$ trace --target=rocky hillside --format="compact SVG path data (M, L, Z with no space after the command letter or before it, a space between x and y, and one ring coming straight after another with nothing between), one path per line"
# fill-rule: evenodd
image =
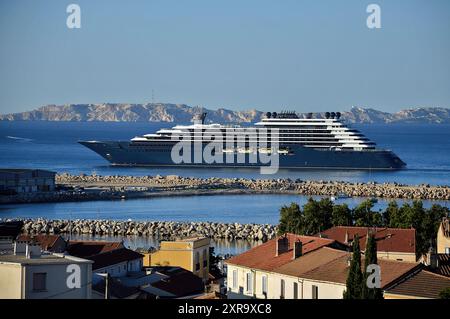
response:
M190 122L195 115L204 112L208 112L207 122L226 123L245 123L257 121L266 113L257 110L239 111L234 111L222 108L214 110L198 107L193 107L183 104L154 103L140 104L121 104L105 103L103 104L85 104L51 105L44 106L28 112L0 115L0 120L13 121L35 120L52 121L116 121L139 122L168 122L185 123ZM419 108L403 110L395 113L389 113L361 107L353 107L348 111L341 111L343 119L351 123L450 123L450 108Z
M147 122L174 122L183 123L190 122L194 116L203 112L208 112L207 118L208 122L234 123L251 122L257 118L260 118L263 113L255 110L245 111L233 111L225 109L211 110L199 107L191 107L184 104L164 104L160 103L134 104L118 104L106 103L104 104L82 104L56 105L47 105L28 112L0 115L0 120L7 120L11 121L24 120L66 121L106 121Z

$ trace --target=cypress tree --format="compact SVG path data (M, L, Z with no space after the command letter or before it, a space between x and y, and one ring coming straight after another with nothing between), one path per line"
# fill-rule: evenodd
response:
M353 248L352 258L348 275L346 283L346 290L344 293L344 299L361 299L362 295L362 290L363 275L361 269L361 255L359 243L359 237L360 236L356 235L353 241L353 245L352 250Z
M362 299L383 299L383 295L380 288L369 288L367 285L367 280L370 273L367 273L367 267L372 264L377 264L377 246L374 234L369 234L367 240L365 254L364 273L362 285Z

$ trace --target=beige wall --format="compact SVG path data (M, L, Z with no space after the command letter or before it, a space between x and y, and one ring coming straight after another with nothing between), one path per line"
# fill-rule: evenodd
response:
M230 299L243 298L251 298L264 299L265 297L262 293L262 277L267 275L267 299L280 299L281 295L281 280L284 280L284 299L294 299L295 282L297 285L297 299L312 299L312 293L313 285L318 286L318 299L342 299L345 288L345 284L332 283L316 281L269 272L258 270L254 270L247 268L234 265L227 265L227 286L228 296ZM247 273L252 274L253 283L251 292L247 290ZM236 287L233 286L233 271L237 271L237 283ZM243 287L243 294L240 294L239 287Z
M181 267L192 272L203 279L207 281L209 272L209 250L210 242L209 238L206 238L193 241L187 241L161 242L161 246L159 250L153 253L144 253L144 266L174 266ZM197 259L198 257L199 269L196 269ZM206 267L204 267L204 262L206 259Z
M442 222L441 224L438 231L437 238L437 253L442 254L446 254L450 248L450 237L445 237Z
M0 298L7 299L41 299L45 298L66 299L91 299L91 289L92 267L91 263L81 263L73 262L81 267L81 288L69 289L66 282L68 277L67 268L68 264L51 264L29 265L24 265L12 263L0 263ZM46 291L33 291L33 273L46 273Z
M22 299L22 268L20 264L0 264L0 299Z
M391 252L387 252L379 251L381 252L377 252L377 258L380 259L386 259L399 261L412 262L416 262L416 255L415 253L411 253Z

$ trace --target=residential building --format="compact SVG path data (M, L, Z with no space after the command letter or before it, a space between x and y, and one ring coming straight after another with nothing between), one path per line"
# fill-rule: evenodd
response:
M287 235L270 240L263 244L249 250L226 261L227 269L227 294L229 299L238 298L267 298L271 299L288 298L287 291L292 291L293 281L289 278L280 278L276 271L277 268L287 264L298 258L305 256L322 247L331 246L335 244L335 240L309 236L302 236L288 233Z
M54 252L58 253L62 253L66 251L67 247L67 243L62 236L58 235L50 235L43 234L45 235L22 235L18 236L17 241L34 242L40 245L41 249L44 251Z
M0 194L12 195L20 193L43 192L53 191L55 188L55 177L56 173L51 171L35 169L0 169Z
M244 253L227 260L227 272L228 298L289 299L341 299L346 288L346 282L352 254L339 248L343 247L331 239L316 237L287 234L286 235L269 241ZM398 261L387 259L381 259L377 262L381 269L381 288L383 289L405 275L423 266L419 263Z
M122 242L87 241L70 241L66 251L71 255L75 256L93 261L92 270L94 274L93 280L95 281L100 279L95 274L104 274L108 273L111 277L119 277L126 276L130 273L141 271L143 266L143 255L130 249L125 248Z
M119 277L126 276L130 273L137 272L141 271L143 266L143 255L132 250L126 248L122 248L113 250L86 258L94 262L92 268L94 274L103 274L108 273L112 277Z
M450 220L448 217L443 219L439 227L437 237L437 253L440 254L450 254Z
M18 241L14 243L14 250L0 254L0 299L91 299L92 261L66 255L54 253L42 253L40 245L28 242L22 242ZM70 275L78 270L74 270L74 264L79 270L79 288L69 287L68 280Z
M374 235L377 243L377 255L378 259L387 259L400 261L415 262L416 260L416 252L415 229L410 229L365 227L337 226L329 229L319 234L321 237L335 240L340 243L351 247L353 239L358 235L360 244L360 250L364 253L367 240L369 233Z
M424 269L419 269L419 270L394 283L385 290L384 295L384 299L438 299L440 293L445 289L450 289L450 277L443 276Z
M165 266L175 266L183 268L190 271L207 282L209 274L209 255L210 239L203 237L196 237L194 238L189 238L172 241L162 241L158 250L153 252L144 253L144 267Z

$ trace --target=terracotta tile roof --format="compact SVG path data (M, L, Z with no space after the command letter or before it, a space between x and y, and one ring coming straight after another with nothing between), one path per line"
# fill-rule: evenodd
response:
M415 253L415 229L384 228L361 227L337 226L329 229L321 233L322 237L333 239L341 243L345 244L347 233L349 241L351 241L358 234L360 238L360 247L363 252L365 248L368 231L374 231L377 244L377 249L380 253L385 251L392 252Z
M332 261L307 272L302 274L302 278L344 284L345 286L349 269L348 262L349 258L351 258L351 253L346 253L346 254ZM381 286L383 288L390 284L394 281L417 268L420 267L420 263L414 263L404 262L382 259L378 260L378 264L381 268ZM364 259L362 258L361 266L364 266Z
M17 239L17 241L25 241L29 242L34 240L36 242L40 245L43 250L51 250L59 238L63 238L59 235L37 235L33 236L27 235L20 235Z
M92 241L70 241L68 246L67 251L70 255L82 258L87 258L99 254L122 248L124 247L122 242L114 242Z
M327 247L322 247L309 253L294 260L273 270L274 272L291 276L299 277L303 274L316 268L320 266L335 260L341 257L349 255L344 251L331 248Z
M432 298L434 299L439 298L439 293L446 288L450 288L450 278L430 272L423 269L409 277L386 290L387 293L423 298Z
M288 251L280 254L276 257L276 243L278 238L273 239L263 244L249 250L226 261L226 263L256 269L271 271L274 269L291 262L293 258L293 246L295 241L301 241L303 248L303 256L322 247L331 245L335 242L334 240L310 236L303 236L292 234L286 234L289 243L288 246Z
M143 258L143 255L136 252L132 250L125 248L118 249L109 251L86 258L87 259L94 261L92 268L94 270L121 263L126 261L130 261Z

